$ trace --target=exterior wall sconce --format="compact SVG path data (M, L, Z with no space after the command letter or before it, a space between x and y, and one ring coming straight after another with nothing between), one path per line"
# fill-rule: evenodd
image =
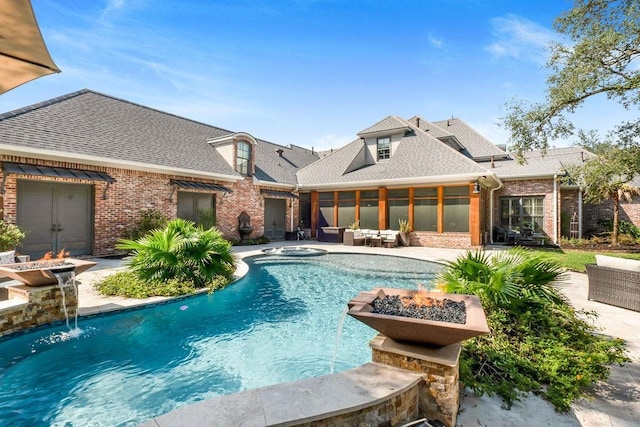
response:
M479 194L481 190L481 186L479 181L477 181L474 183L473 192L475 194Z

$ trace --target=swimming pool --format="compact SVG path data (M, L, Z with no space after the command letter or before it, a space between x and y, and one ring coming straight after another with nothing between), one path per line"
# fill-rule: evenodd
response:
M349 300L360 292L378 286L409 288L430 284L440 265L429 262L389 256L350 254L329 254L312 258L294 258L262 256L245 259L250 268L247 276L225 289L210 295L202 295L132 311L81 319L79 324L82 334L70 338L62 325L0 340L0 419L7 425L135 425L183 405L213 397L268 385L328 374L331 366L338 372L370 361L369 341L376 332L352 318L346 317L339 347L333 361L338 322Z

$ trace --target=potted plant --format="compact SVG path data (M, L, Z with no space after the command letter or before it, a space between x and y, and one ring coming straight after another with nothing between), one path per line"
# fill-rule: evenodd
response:
M17 225L5 222L4 220L0 220L0 264L13 263L15 262L15 249L22 244L25 234Z
M400 219L399 218L399 223L400 239L402 246L406 246L407 247L411 245L411 232L408 220Z

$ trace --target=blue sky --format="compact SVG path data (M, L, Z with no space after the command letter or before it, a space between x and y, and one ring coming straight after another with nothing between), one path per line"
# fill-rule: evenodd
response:
M256 137L284 145L292 144L319 149L336 148L356 138L356 133L391 114L407 118L416 115L435 122L455 116L462 119L495 143L507 143L507 134L499 125L506 103L515 96L534 101L543 100L546 74L546 43L558 38L551 27L554 17L572 6L568 0L389 0L294 0L272 1L227 0L173 1L147 0L32 0L34 10L51 55L63 73L31 81L0 96L1 113L85 88L234 131L248 132ZM596 98L572 117L578 126L605 130L632 114ZM576 140L560 141L555 145L568 145Z

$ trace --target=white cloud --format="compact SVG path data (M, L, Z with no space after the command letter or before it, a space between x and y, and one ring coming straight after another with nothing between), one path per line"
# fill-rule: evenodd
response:
M556 34L551 30L529 20L515 15L506 15L506 16L494 18L491 22L494 41L489 45L485 49L496 57L510 57L540 64L544 64L546 60L546 49L552 41L556 38Z
M428 40L430 44L434 47L439 48L441 48L443 44L443 40L436 37L433 34L429 33L428 36Z

